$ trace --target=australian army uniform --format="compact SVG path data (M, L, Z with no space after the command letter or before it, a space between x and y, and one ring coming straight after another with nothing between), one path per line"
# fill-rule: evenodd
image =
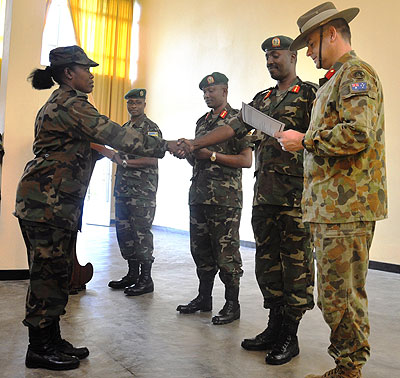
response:
M309 128L302 142L305 148L304 167L304 190L302 199L303 221L309 223L316 256L318 272L318 304L331 331L328 352L335 359L336 367L322 375L310 375L306 377L360 378L362 368L370 356L368 308L366 285L369 256L376 221L387 217L387 198L385 156L383 95L381 83L375 70L350 50L339 58L330 68L320 83L313 108ZM331 20L342 19L348 23L358 14L359 8L351 8L338 12L332 2L326 2L312 9L299 18L297 22L301 33L291 45L292 51L306 47L308 34L319 28L323 36L322 25ZM319 57L321 63L324 56L324 46Z
M303 186L303 151L295 152L284 152L276 139L260 132L256 132L256 160L252 223L256 246L255 268L257 281L264 298L264 307L270 310L268 328L253 339L245 339L242 343L243 347L250 350L273 350L266 358L268 364L283 364L299 353L296 335L299 322L305 311L314 308L313 296L314 274L312 250L310 244L310 234L302 222L301 201ZM280 92L277 87L270 88L257 94L249 105L285 124L285 130L292 129L303 133L307 131L313 102L316 90L316 85L304 82L297 77L285 92ZM288 49L292 40L288 37L280 36L267 39L262 46L263 51L278 49ZM243 128L243 123L233 122L233 127ZM292 351L285 349L285 345L292 345ZM286 343L290 340L291 344Z
M126 295L137 295L154 291L154 286L150 274L150 269L154 260L153 253L153 236L151 229L155 214L156 206L156 196L158 184L158 166L134 168L118 165L116 173L114 193L116 201L116 227L117 237L122 257L129 262L129 272L121 281L111 281L108 286L116 288L125 288ZM144 114L134 122L130 121L124 124L122 128L134 128L139 134L163 137L159 127ZM123 159L128 160L140 158L140 155L120 154ZM136 282L139 278L139 266L141 271L140 282Z
M109 145L117 149L148 156L163 157L167 148L167 142L161 139L145 136L132 129L123 128L99 113L87 100L87 95L71 88L63 86L53 92L36 117L33 150L35 157L27 164L17 189L15 214L19 219L22 233L27 246L29 258L30 281L26 302L26 315L23 323L29 327L29 345L27 357L27 367L29 358L29 367L38 367L36 354L47 355L55 346L64 352L68 351L61 344L59 328L59 316L64 315L69 293L69 282L72 269L72 254L80 221L84 198L89 182L92 166L90 142ZM79 63L93 66L97 64L87 58L83 50L76 46L53 49L50 53L50 61L53 66L71 63ZM68 367L62 363L62 357L55 363L51 354L46 367L50 369L63 369ZM85 348L84 354L77 357L86 357L89 351Z
M219 276L225 286L226 307L235 305L236 320L240 315L238 300L240 278L243 274L241 257L239 249L240 245L239 231L242 203L242 173L240 168L233 168L215 163L209 160L194 160L192 183L189 191L191 252L196 265L199 282L199 296L193 301L200 300L204 303L200 306L202 311L210 311L212 307L212 292L215 274L219 271ZM220 126L224 125L239 112L228 105L219 114L207 113L198 120L195 134L196 138L204 135ZM246 138L240 139L235 137L223 143L209 147L210 150L219 153L231 155L236 155L251 145L250 140ZM179 306L178 310L184 312L191 309L190 303L189 306ZM224 324L218 317L213 317L213 324ZM219 313L232 312L232 309L225 308Z

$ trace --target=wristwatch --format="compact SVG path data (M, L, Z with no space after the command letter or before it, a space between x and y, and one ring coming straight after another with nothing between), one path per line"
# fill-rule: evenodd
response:
M123 168L126 168L128 164L127 162L128 161L124 159L124 161L123 159L121 164Z
M210 157L210 160L213 162L217 161L216 160L216 152L214 151Z

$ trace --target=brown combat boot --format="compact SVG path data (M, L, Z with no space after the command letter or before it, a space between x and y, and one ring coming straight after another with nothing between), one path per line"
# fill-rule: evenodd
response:
M361 369L346 369L342 367L338 366L337 367L326 372L322 375L318 375L310 374L305 377L306 378L362 378Z

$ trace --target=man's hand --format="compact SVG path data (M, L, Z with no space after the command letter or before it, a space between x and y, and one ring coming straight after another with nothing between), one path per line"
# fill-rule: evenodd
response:
M179 146L184 149L188 151L188 153L192 153L194 151L193 140L188 139L184 138L179 138L177 142L178 146Z
M279 132L275 133L274 136L280 144L282 148L283 151L292 151L290 152L298 151L304 148L302 144L302 140L303 140L305 134L299 132L294 130L286 130L288 131Z
M205 159L210 159L211 155L212 155L212 151L211 151L206 148L201 148L203 149L195 150L193 154L195 158L200 160Z
M186 157L186 155L190 153L189 149L185 143L181 144L183 143L177 144L180 142L176 141L167 141L168 149L168 151L176 157L180 159L182 159Z

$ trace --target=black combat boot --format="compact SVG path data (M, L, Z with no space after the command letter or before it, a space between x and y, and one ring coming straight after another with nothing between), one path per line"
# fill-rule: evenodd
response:
M183 314L187 314L194 313L198 311L204 312L208 312L212 310L212 297L211 295L214 283L214 279L210 280L200 280L199 287L199 294L196 298L192 300L186 305L178 305L176 310Z
M271 352L268 353L265 360L267 364L276 365L281 365L286 363L299 354L299 348L297 336L297 332L299 323L288 319L284 317L282 324L281 331L279 335L276 343L273 347Z
M215 325L221 325L230 323L240 318L240 307L238 299L239 293L239 287L229 285L225 285L225 295L226 303L217 315L212 318L212 323Z
M153 281L151 277L151 272L152 262L148 262L141 264L141 272L138 281L134 284L124 289L124 293L128 296L136 296L152 292L154 291L154 285Z
M270 309L269 314L268 326L263 332L250 339L244 339L241 344L244 349L254 351L267 350L271 350L276 343L278 339L280 333L283 317L283 309L281 306L277 306Z
M139 264L137 261L133 260L128 260L128 265L129 269L127 275L116 281L109 281L108 286L114 289L123 289L134 284L138 281L139 275Z
M52 342L52 330L50 326L42 329L29 327L29 343L25 363L26 367L31 368L42 368L52 370L71 370L79 367L80 362L78 358L67 355L57 350Z
M69 342L61 337L61 332L59 323L59 319L52 324L53 333L52 342L56 350L63 353L67 355L76 357L80 360L86 358L89 354L88 348L84 347L75 347Z

